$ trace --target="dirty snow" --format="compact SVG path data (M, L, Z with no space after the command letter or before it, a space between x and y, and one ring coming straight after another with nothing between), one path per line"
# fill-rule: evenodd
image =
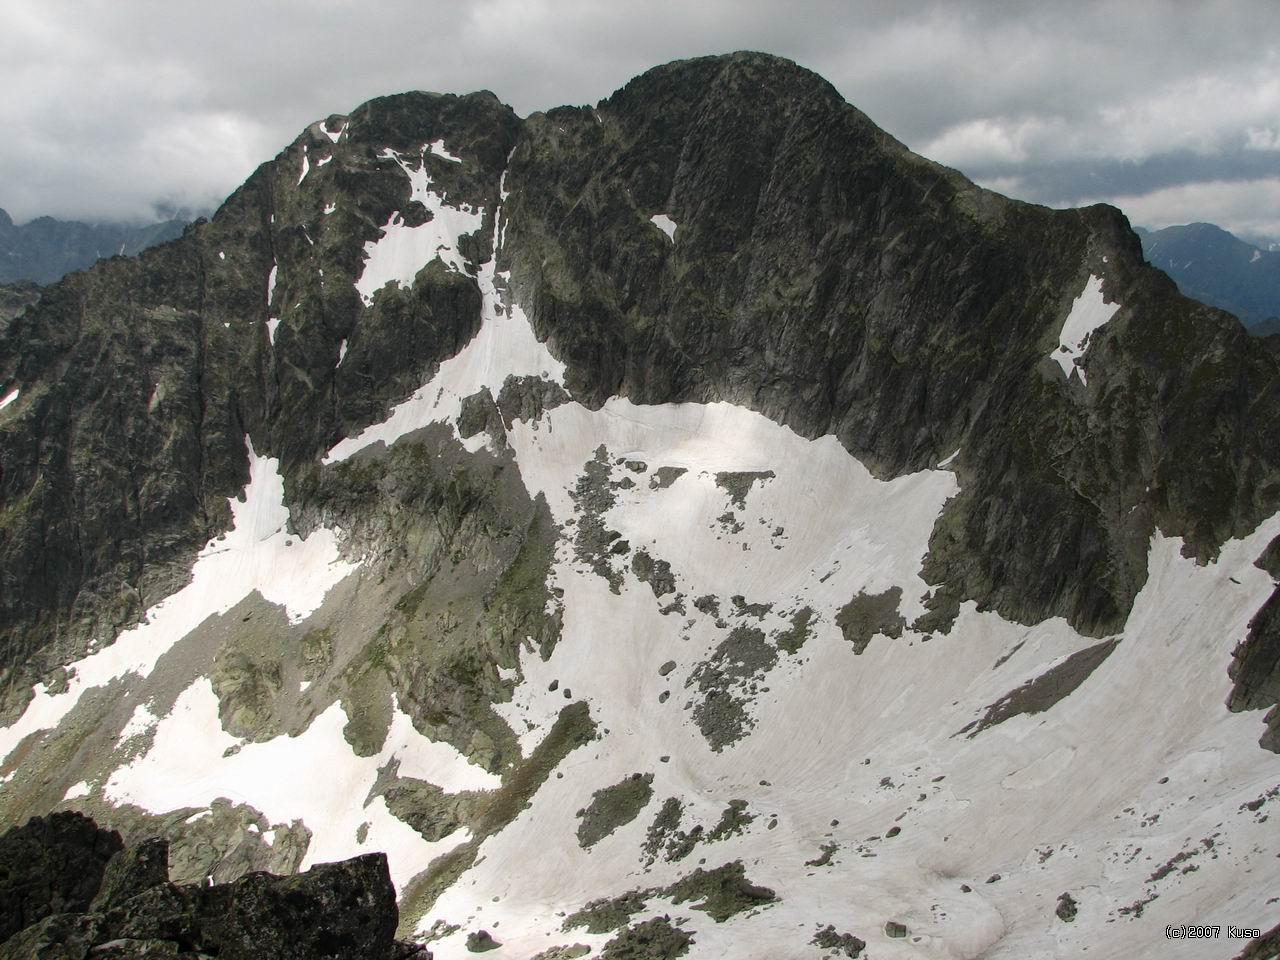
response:
M1103 298L1102 278L1092 274L1081 293L1074 302L1060 334L1059 343L1052 356L1069 379L1073 369L1077 371L1083 383L1087 383L1085 371L1078 364L1085 352L1092 334L1110 320L1119 308L1119 304L1106 303Z

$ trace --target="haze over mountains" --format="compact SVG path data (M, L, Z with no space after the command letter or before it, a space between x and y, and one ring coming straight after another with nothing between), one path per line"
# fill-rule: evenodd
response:
M1256 336L1280 332L1280 252L1261 249L1240 239L1212 224L1195 223L1152 231L1138 229L1148 260L1168 273L1188 296L1234 313Z
M52 283L69 272L88 268L101 257L136 254L149 247L178 237L186 224L186 220L174 219L138 226L119 224L93 224L42 217L16 226L8 214L0 208L0 285L26 280L41 284Z
M440 957L909 957L1204 956L1204 942L1165 938L1169 923L1221 923L1213 955L1230 956L1280 922L1274 823L1280 784L1280 358L1233 319L1182 295L1111 206L1056 211L1007 199L907 150L815 75L774 57L735 53L648 70L594 107L560 107L522 119L491 94L390 96L316 122L179 240L66 277L0 331L0 822L77 809L130 838L164 837L174 889L157 880L147 905L198 902L191 885L384 852L401 928ZM75 922L114 938L112 918Z

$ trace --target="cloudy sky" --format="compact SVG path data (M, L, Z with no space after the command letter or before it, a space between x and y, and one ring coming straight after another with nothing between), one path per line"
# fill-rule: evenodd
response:
M1009 195L1059 206L1106 199L1148 227L1206 219L1247 235L1280 239L1280 3L1275 0L1150 0L899 3L753 0L453 0L220 0L199 4L177 0L0 0L0 203L19 223L41 214L84 219L151 219L159 206L210 208L314 119L349 110L370 97L414 88L450 92L489 88L523 114L563 103L594 103L647 67L676 58L748 48L785 55L823 74L850 100L910 147Z

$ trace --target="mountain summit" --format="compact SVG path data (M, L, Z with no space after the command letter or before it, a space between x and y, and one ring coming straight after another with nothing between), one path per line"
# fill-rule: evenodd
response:
M705 956L1031 956L1074 951L1198 956L1199 944L1164 940L1167 923L1273 926L1280 871L1265 822L1280 791L1280 546L1280 358L1227 314L1182 297L1113 207L1055 211L1002 198L903 148L813 73L764 54L735 54L659 66L597 104L518 117L492 95L399 94L315 123L178 241L65 278L6 326L0 344L0 665L0 821L72 806L127 837L164 835L176 885L384 852L400 899L401 934L429 937L436 957Z
M1151 231L1139 231L1148 259L1170 275L1188 296L1235 313L1256 336L1280 331L1280 253L1261 249L1212 224L1194 223Z

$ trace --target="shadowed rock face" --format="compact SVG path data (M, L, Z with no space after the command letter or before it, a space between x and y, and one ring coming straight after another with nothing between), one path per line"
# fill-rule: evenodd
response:
M500 259L538 334L565 364L571 397L593 407L618 394L640 402L728 400L754 409L810 438L829 433L883 478L933 466L953 451L961 488L937 524L923 574L935 586L928 628L945 630L962 599L1023 623L1058 615L1099 637L1118 628L1145 580L1148 543L1157 527L1203 559L1280 507L1280 378L1276 359L1225 315L1181 297L1166 276L1147 266L1123 216L1106 206L1059 212L1007 200L907 151L813 74L771 56L739 54L670 64L641 75L595 108L560 108L522 120L491 95L409 94L372 101L329 125L345 131L336 144L316 124L252 176L209 221L134 259L117 258L56 284L0 332L0 383L22 385L22 397L0 415L0 660L5 692L0 718L15 717L35 680L82 652L89 636L111 637L184 580L196 550L229 523L226 501L246 480L245 439L281 461L290 502L309 495L320 453L387 414L479 329L480 296L473 276L431 263L406 287L379 290L367 305L355 289L367 244L397 210L412 223L426 219L389 147L417 161L423 144L443 138L465 164L426 155L435 189L485 214L459 250L473 264L487 259L501 183L507 192ZM1092 273L1119 310L1088 346L1087 385L1048 360L1070 306ZM496 399L504 422L562 399L526 394ZM650 219L661 214L677 224L671 237Z
M98 892L107 864L124 846L118 833L99 829L89 818L68 811L30 820L24 826L12 829L0 837L0 942L52 914L85 911Z
M37 819L0 837L0 857L4 857L5 898L17 890L26 891L26 903L6 902L0 913L0 957L9 960L54 956L70 958L210 955L233 958L388 958L404 957L408 948L393 941L398 909L383 853L315 867L305 873L285 878L255 872L223 886L178 885L168 882L165 842L153 841L122 851L118 834L98 830L92 821L77 814L56 814L46 819ZM74 866L74 889L64 889ZM31 899L36 893L47 894L39 905ZM115 854L108 864L102 855Z

